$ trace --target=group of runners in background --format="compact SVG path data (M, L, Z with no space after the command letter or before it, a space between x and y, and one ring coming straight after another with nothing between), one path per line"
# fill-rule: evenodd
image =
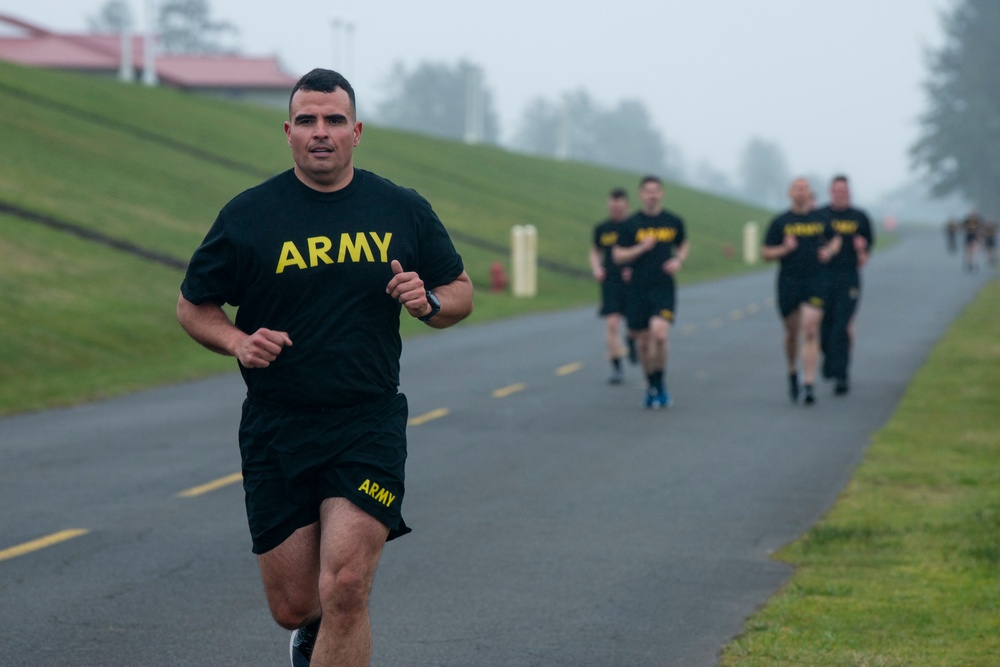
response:
M854 318L861 294L861 273L875 240L868 214L852 205L848 179L840 174L831 180L828 204L820 209L807 179L793 179L789 189L790 208L771 220L763 241L762 258L779 263L776 304L783 323L789 397L794 403L815 404L817 373L834 382L834 394L842 396L849 392L849 367L854 338ZM661 180L648 175L639 184L640 209L630 216L628 194L623 188L614 188L607 197L608 218L595 226L589 257L592 273L601 286L600 315L604 318L607 353L613 370L609 382L620 385L623 380L622 360L627 353L632 362L641 364L647 383L643 405L654 410L671 404L665 381L669 334L676 310L676 275L682 267L689 249L683 220L662 207L663 187ZM629 329L623 345L623 320Z
M972 210L963 220L949 219L945 226L946 241L949 252L958 253L958 239L961 235L963 242L963 270L973 273L978 270L979 264L977 256L981 250L989 266L996 266L998 261L997 250L998 222L981 216L976 210Z

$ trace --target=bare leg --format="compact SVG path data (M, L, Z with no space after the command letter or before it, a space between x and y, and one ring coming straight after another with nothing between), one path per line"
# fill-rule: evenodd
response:
M784 348L789 376L798 372L798 357L800 326L800 315L801 307L787 316L783 321L784 327Z
M319 617L321 612L318 587L319 571L319 523L314 523L296 531L278 547L258 556L258 563L271 613L275 621L282 627L293 630Z
M278 547L257 557L271 614L280 626L292 630L322 616L311 664L315 667L361 667L369 665L371 653L371 631L368 610L368 599L378 561L388 533L388 528L344 498L329 498L321 506L321 521L297 531Z
M650 319L648 332L650 349L647 359L646 373L650 373L658 371L665 371L668 354L668 339L670 326L670 322L664 318L658 317L653 317Z
M321 570L319 580L319 594L323 611L322 621L311 663L312 667L368 667L371 657L371 630L368 603L377 565L388 534L387 527L344 498L330 498L323 502L321 509Z
M806 385L812 385L815 381L819 355L819 332L823 314L822 310L810 305L804 304L800 306L801 318L801 327L803 339L801 352L804 381Z
M649 358L652 353L651 347L649 329L635 332L635 336L640 364L644 372L648 374L650 366Z
M605 317L606 325L606 342L608 357L610 359L620 358L622 354L621 329L621 315L613 313Z

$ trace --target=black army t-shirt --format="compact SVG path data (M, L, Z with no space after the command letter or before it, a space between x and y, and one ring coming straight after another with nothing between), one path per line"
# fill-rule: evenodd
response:
M398 260L405 271L416 271L429 289L452 282L463 272L463 264L440 220L423 197L372 173L356 168L351 183L341 190L326 194L307 187L289 170L237 196L224 207L192 259L181 289L185 298L195 304L210 302L237 306L236 326L248 334L262 327L287 332L292 342L267 369L240 368L252 398L294 407L341 407L395 393L399 382L400 337L398 332L401 305L385 292L392 275L390 261Z
M632 265L632 286L643 286L672 283L674 277L663 272L663 264L673 257L676 248L680 247L687 240L683 219L665 210L654 216L649 216L640 210L625 222L619 237L618 246L630 247L642 242L649 237L656 238L656 243L652 249L639 256Z
M789 210L776 217L770 224L765 236L764 246L779 246L783 244L785 236L795 236L798 244L796 250L782 257L780 261L780 272L787 277L810 277L822 270L824 265L819 260L818 251L835 233L828 217L816 209L805 214L798 214Z
M612 249L618 242L619 236L625 221L616 221L610 218L594 226L593 235L593 246L601 253L602 265L606 272L606 280L616 280L621 279L621 267L613 263Z
M851 207L838 210L828 206L819 211L829 219L835 232L842 237L842 243L841 250L829 261L829 268L839 271L857 272L857 252L854 246L854 236L866 238L868 249L874 245L874 235L871 223L866 213L862 210Z

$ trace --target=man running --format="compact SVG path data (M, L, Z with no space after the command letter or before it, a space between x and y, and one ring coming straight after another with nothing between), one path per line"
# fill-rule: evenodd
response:
M612 367L609 384L621 384L623 380L622 359L622 318L625 313L626 287L622 268L613 263L612 250L617 243L622 226L629 214L629 202L627 192L622 188L615 188L609 194L607 200L608 218L593 227L593 242L589 251L589 260L593 277L600 283L601 293L601 305L598 314L604 318L607 355ZM634 349L631 344L633 339L629 338L630 348Z
M866 265L874 240L872 225L866 213L852 206L849 183L846 176L838 175L832 179L829 192L831 202L819 212L827 216L841 241L840 251L830 259L828 266L830 279L826 305L821 325L821 348L823 355L823 377L835 380L834 395L843 395L849 392L848 372L851 352L855 340L854 319L861 293L861 269Z
M631 266L632 274L628 292L627 315L628 325L636 339L641 363L648 383L643 405L654 410L672 404L665 377L669 347L669 332L675 317L676 287L675 278L687 257L689 249L683 220L662 207L664 192L662 181L657 176L646 176L640 181L639 194L642 208L625 223L613 252L613 259L616 264Z
M784 349L787 363L789 394L792 402L797 403L800 396L799 373L798 369L800 352L804 384L803 402L808 406L815 402L814 386L819 354L819 332L827 291L827 278L826 263L839 251L841 242L828 219L813 208L813 195L808 181L802 177L791 182L788 195L791 203L791 208L773 219L765 235L761 256L768 261L780 261L777 279L777 306L784 325Z
M376 567L386 541L410 532L401 515L406 454L407 400L399 391L400 312L440 329L464 319L472 311L472 284L443 225L423 197L353 165L353 153L363 135L352 86L336 71L316 69L303 76L292 90L285 132L294 167L237 196L222 209L201 246L195 251L181 287L176 311L181 325L197 341L212 351L236 357L247 388L239 434L246 507L253 547L272 616L279 625L292 631L290 649L293 666L359 667L370 664L371 636L368 602ZM237 307L235 325L221 307L225 302Z

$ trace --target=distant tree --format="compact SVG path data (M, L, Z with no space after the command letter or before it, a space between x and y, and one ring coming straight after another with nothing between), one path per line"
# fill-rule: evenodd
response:
M603 144L606 164L624 169L661 174L666 170L666 147L662 138L653 126L647 108L638 100L625 100L612 110L603 114L604 127L608 133L595 133L595 137Z
M534 98L524 109L518 130L513 142L516 148L536 155L559 156L560 132L568 132L568 114L565 114L561 105L541 98Z
M410 71L400 62L396 63L385 81L386 96L376 107L373 118L382 124L404 130L460 140L466 138L468 103L476 104L481 122L481 142L498 144L500 131L491 93L482 83L483 77L482 69L466 60L453 66L443 63L422 62ZM478 102L471 100L469 92L470 81L478 95Z
M770 207L781 207L785 202L785 195L789 182L789 172L784 154L779 145L759 138L753 138L748 143L743 152L740 167L744 195L751 201Z
M123 29L128 30L134 28L134 19L129 5L126 0L108 0L101 8L96 16L88 17L87 21L90 31L97 33L120 33Z
M234 52L236 48L224 46L223 40L228 36L235 38L239 32L233 23L226 21L215 21L210 18L210 9L208 0L163 0L159 8L157 24L161 48L165 53L182 54L205 54Z
M929 53L930 76L925 85L930 109L921 118L922 134L911 150L914 166L927 171L934 195L963 194L982 211L993 216L1000 215L1000 84L1000 4L995 0L961 0L948 15L942 15L946 41L939 51Z
M557 103L537 98L525 108L514 142L516 148L531 153L607 165L629 170L654 173L674 177L683 169L679 151L669 148L652 124L648 111L642 102L635 100L625 100L612 109L604 109L594 101L586 91L579 90L563 94Z
M698 188L719 194L731 196L736 195L742 195L732 183L726 174L706 161L703 161L698 164L693 173L690 180L691 184Z

